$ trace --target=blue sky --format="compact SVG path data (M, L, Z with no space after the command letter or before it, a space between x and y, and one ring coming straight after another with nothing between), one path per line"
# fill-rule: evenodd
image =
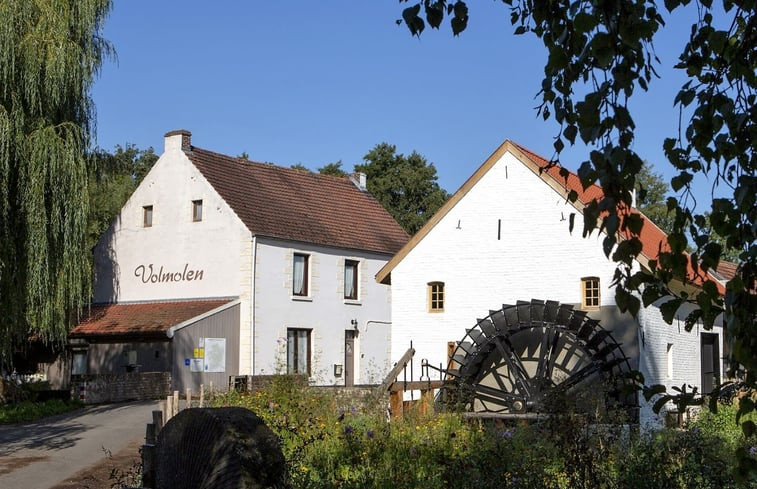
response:
M117 51L117 61L106 62L92 92L97 109L97 144L106 150L128 143L162 152L164 132L182 127L191 131L194 145L234 156L247 151L251 159L286 166L299 163L313 169L341 159L344 169L351 170L373 146L383 141L396 145L400 153L419 152L437 167L440 186L453 193L505 139L511 139L549 158L557 125L536 117L536 95L541 83L546 52L534 36L513 36L507 8L499 2L472 2L468 30L455 39L446 24L440 31L426 30L419 40L410 36L405 26L395 25L404 5L393 1L332 0L316 2L272 1L116 0L104 32ZM632 110L637 126L636 151L669 178L670 174L661 149L663 138L675 134L679 120L671 102L684 78L672 66L686 41L692 16L669 21L656 45L662 79L653 82L650 92L635 94ZM588 152L585 146L564 151L561 162L574 171ZM709 189L705 182L696 188L705 197Z

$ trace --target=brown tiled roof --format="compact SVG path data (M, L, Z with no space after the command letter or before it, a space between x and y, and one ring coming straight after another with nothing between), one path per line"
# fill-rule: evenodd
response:
M253 234L336 247L395 254L410 238L379 202L368 193L360 190L346 177L336 177L287 168L235 158L198 148L192 147L187 156L244 223Z
M118 337L167 338L166 333L170 328L221 306L230 303L231 299L220 299L218 300L203 300L160 302L148 302L92 305L78 324L69 334L69 338Z

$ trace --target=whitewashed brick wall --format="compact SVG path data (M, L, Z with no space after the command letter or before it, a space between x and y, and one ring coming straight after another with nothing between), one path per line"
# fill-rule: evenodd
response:
M513 304L518 300L542 299L581 304L581 277L598 276L601 282L601 306L614 306L614 291L610 286L616 265L603 254L601 237L596 232L588 238L582 238L582 216L538 176L509 153L505 154L391 272L392 288L392 359L396 362L412 343L416 351L416 361L426 358L434 366L446 365L447 341L460 341L477 320L488 315L490 309L499 309L503 302ZM685 383L700 386L700 352L698 331L684 332L682 321L671 326L664 323L657 307L651 307L640 316L644 341L641 345L640 366L649 383L664 383L670 386ZM445 310L441 313L427 312L427 282L440 281L445 282ZM668 342L674 345L674 375L672 379L665 378ZM653 424L658 422L647 405L642 412L644 423ZM576 212L576 225L571 235L568 225L569 215ZM498 220L501 220L501 237L497 240ZM421 369L415 368L417 378Z

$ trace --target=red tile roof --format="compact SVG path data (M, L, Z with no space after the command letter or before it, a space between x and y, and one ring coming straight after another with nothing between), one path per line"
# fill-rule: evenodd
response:
M512 144L523 152L526 156L544 170L542 178L548 175L568 191L573 190L577 192L579 202L586 205L594 199L599 200L604 196L602 188L595 184L584 189L579 177L574 173L567 170L567 176L560 175L561 166L557 164L552 164L547 160L539 155L516 143ZM641 215L644 219L644 224L638 237L642 246L641 254L650 260L657 260L661 252L669 252L670 248L667 239L667 234L639 210L634 209L630 212ZM696 273L689 262L688 271L688 279L700 286L704 280L715 278L711 276L706 278L700 271ZM722 294L725 290L718 280L714 280ZM631 233L625 233L622 237L629 238Z
M379 202L368 193L357 188L348 177L335 177L235 158L191 146L187 156L244 223L253 234L336 247L390 254L397 252L410 238Z
M605 195L599 185L594 184L584 189L579 177L558 164L551 163L550 161L519 144L506 140L481 166L426 224L377 274L377 280L382 283L391 283L391 271L441 219L483 176L508 150L522 162L531 168L544 181L550 183L553 188L566 196L572 190L578 194L578 211L594 199L599 200ZM666 233L642 213L635 209L631 212L640 214L644 219L645 223L639 236L642 246L641 254L648 260L657 259L661 251L670 251ZM701 285L705 278L700 273L696 275L690 264L688 278L697 285ZM716 285L721 293L725 292L723 285L715 279ZM566 176L561 175L561 169Z
M148 302L92 305L78 324L69 334L69 338L118 337L124 337L157 338L168 339L166 333L172 327L219 307L229 303L231 299L219 299L217 300L199 300L164 302Z

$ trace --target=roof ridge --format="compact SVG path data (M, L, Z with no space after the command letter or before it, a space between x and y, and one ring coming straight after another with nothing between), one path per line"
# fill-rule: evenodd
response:
M347 173L343 176L325 174L308 169L303 171L302 169L284 166L271 162L264 162L233 156L207 149L194 146L192 146L192 151L198 150L202 152L207 153L211 156L220 157L231 160L242 165L252 164L262 166L260 167L293 172L296 174L312 176L319 178L337 179L336 180L349 182L350 173Z

